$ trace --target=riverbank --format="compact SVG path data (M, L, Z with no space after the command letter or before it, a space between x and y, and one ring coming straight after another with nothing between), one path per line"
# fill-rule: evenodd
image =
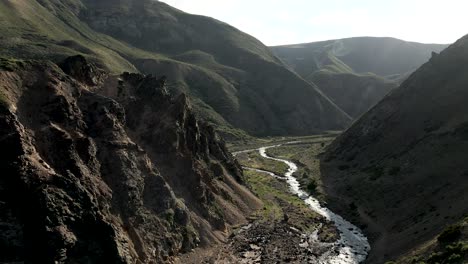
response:
M319 258L319 263L342 264L349 264L360 263L364 261L370 249L370 246L366 237L360 229L333 212L324 206L315 198L304 191L298 181L293 175L298 169L296 164L288 160L271 157L266 154L266 150L279 147L282 145L276 145L274 146L262 147L258 149L261 156L267 159L282 162L288 165L289 169L285 176L291 192L299 197L315 212L323 216L328 220L333 222L340 233L340 239L333 243L332 248L328 251L323 253ZM284 145L297 143L298 142L284 143Z
M302 154L315 147L317 151L311 156L305 157L313 163L315 157L331 138L327 137L314 136L308 138L303 142L297 142L292 143L284 140L277 145L271 145L264 147L256 145L251 145L235 153L237 159L244 167L244 173L246 184L264 203L263 208L252 215L250 223L236 229L224 245L205 251L201 250L191 255L204 256L195 261L193 257L184 260L180 263L273 263L278 262L305 263L356 264L364 261L370 247L362 233L359 229L321 205L320 202L304 191L301 184L296 178L298 171L303 171L307 168L304 163L296 164ZM283 158L271 157L269 153L275 153ZM294 162L283 157L294 158Z
M245 169L246 184L264 203L264 207L250 216L250 222L233 230L232 234L224 244L208 249L198 249L194 252L180 258L179 263L246 263L319 263L319 257L325 252L331 250L332 243L339 239L339 233L336 227L324 217L311 210L300 198L292 194L284 178L276 178L266 173Z

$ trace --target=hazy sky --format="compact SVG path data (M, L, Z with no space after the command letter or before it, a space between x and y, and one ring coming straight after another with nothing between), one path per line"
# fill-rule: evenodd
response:
M287 1L273 0L160 0L189 13L205 15L224 21L257 38L268 45L273 45L308 42L330 39L357 36L389 36L411 41L427 43L451 43L468 33L468 0L319 0L291 0Z

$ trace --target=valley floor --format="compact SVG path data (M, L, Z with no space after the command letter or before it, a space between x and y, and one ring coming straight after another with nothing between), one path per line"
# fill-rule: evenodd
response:
M293 175L299 180L302 186L307 186L307 191L317 197L321 197L321 193L318 156L337 134L322 135L296 138L257 139L238 145L230 145L231 150L238 151L236 156L238 160L245 168L244 172L246 184L262 201L264 205L262 209L250 216L250 222L233 230L232 234L225 243L210 249L198 249L193 253L183 256L179 259L180 263L318 263L318 259L326 252L331 251L338 255L338 251L332 242L337 241L341 235L333 223L314 211L301 199L290 191L290 188L282 176L288 171L288 166L281 162L262 158L258 151L243 152L242 150L247 150L290 142L295 143L273 148L267 150L267 154L276 157L290 160L298 165L298 170ZM261 171L271 172L269 174ZM247 169L253 168L258 170Z
M232 234L225 243L210 249L200 249L180 259L180 263L275 263L279 262L298 263L316 263L317 257L330 248L315 247L308 236L319 227L318 240L325 242L332 242L338 238L338 232L331 222L310 210L300 199L289 193L286 184L280 180L271 177L263 173L247 170L245 174L249 185L264 203L264 207L252 215L249 223L234 230Z

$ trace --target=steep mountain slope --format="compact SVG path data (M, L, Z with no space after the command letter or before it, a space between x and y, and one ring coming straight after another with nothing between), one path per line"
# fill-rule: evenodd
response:
M349 73L331 73L325 70L321 70L313 74L309 79L319 86L321 90L347 113L351 116L357 118L368 110L393 89L397 87L397 83L372 74L360 75Z
M223 131L232 134L233 128L239 128L255 135L308 134L327 129L342 129L349 124L351 118L320 92L316 86L307 82L289 70L259 41L222 22L210 18L187 14L158 1L146 0L116 0L96 1L74 0L61 1L55 0L25 0L0 2L0 27L4 36L0 42L2 55L15 58L47 58L57 61L78 53L86 56L97 64L115 73L124 71L163 74L167 76L171 93L178 94L183 92L193 98L195 111L202 117Z
M302 44L272 47L273 52L301 76L310 82L317 84L324 93L336 102L338 106L350 115L356 118L365 112L383 98L388 92L399 84L408 74L427 61L430 57L432 52L439 52L448 45L413 43L391 38L359 37Z
M210 126L198 122L185 95L173 99L168 93L162 79L129 73L118 76L108 75L87 63L83 56L66 59L61 65L62 69L48 61L24 61L0 59L0 167L3 173L0 182L0 262L53 263L162 263L171 262L175 255L189 251L199 244L206 245L225 239L231 225L245 222L250 211L260 207L260 203L242 184L242 170Z
M434 55L431 59L413 74L398 88L393 91L342 135L330 146L322 160L322 175L331 205L367 228L368 233L373 243L369 263L379 263L405 254L420 245L431 240L448 225L462 220L468 212L468 164L465 159L468 148L468 107L466 103L468 96L468 36L465 36L438 55Z

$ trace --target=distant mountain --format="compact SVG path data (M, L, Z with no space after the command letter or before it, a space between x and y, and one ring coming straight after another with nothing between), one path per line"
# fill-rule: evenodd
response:
M358 117L384 97L390 90L394 88L413 71L428 60L433 52L439 52L448 45L413 43L391 38L358 37L354 38L334 40L302 44L271 47L274 53L301 76L310 82L315 84L340 107L351 116Z
M401 75L415 70L429 59L432 52L439 52L448 46L439 44L425 44L405 41L393 38L367 37L356 37L352 38L325 41L302 44L289 45L272 47L273 52L276 54L302 76L309 75L318 70L325 68L338 72L343 72L366 73L370 72L382 76Z
M25 0L25 1L0 1L0 28L2 32L0 55L15 58L49 59L59 61L70 55L81 54L114 74L125 71L167 76L169 86L174 94L187 93L194 103L194 109L199 116L213 124L227 136L239 136L242 129L254 135L292 135L307 134L332 129L344 129L352 119L338 107L314 85L305 81L295 73L287 69L281 61L274 56L270 50L259 41L225 23L206 17L187 14L158 1L146 0L108 0L102 1L80 0Z
M412 250L422 247L426 250L445 249L448 244L442 239L435 239L447 226L462 221L468 212L468 164L465 157L468 152L468 75L468 36L465 36L438 55L434 54L431 59L414 73L398 88L394 90L343 134L330 146L322 159L322 175L330 205L361 224L369 235L372 246L369 263L380 263L410 254L416 254ZM465 263L463 254L453 257L454 262L437 262L440 263ZM436 263L436 256L428 263Z

